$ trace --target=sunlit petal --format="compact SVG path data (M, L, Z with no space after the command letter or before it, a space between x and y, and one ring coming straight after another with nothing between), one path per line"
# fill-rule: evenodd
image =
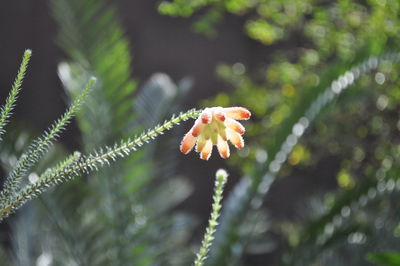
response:
M196 142L197 139L198 138L193 136L191 131L189 131L184 137L182 140L180 147L180 151L185 154L189 153L193 148Z
M199 136L199 135L203 129L205 124L202 123L201 120L197 119L191 131L192 131L192 135L195 137Z
M222 111L224 110L218 110L220 111L216 111L214 115L216 119L217 120L221 122L224 122L226 118L226 116L224 112Z
M210 158L212 151L212 149L213 145L211 140L207 140L206 143L203 148L200 154L200 158L204 160L208 160Z
M240 149L244 147L244 141L241 135L238 133L230 129L227 129L227 136L228 138L235 147Z
M201 114L200 116L202 123L207 124L211 123L212 119L212 110L211 112L210 108L206 108Z
M201 152L203 149L207 141L203 136L200 136L197 141L196 148L196 152Z
M218 151L221 157L225 159L229 157L230 156L230 152L228 143L220 137L218 140L218 144L217 145Z
M225 121L225 125L229 128L238 133L242 135L245 133L245 129L243 125L235 120L231 119L232 118L227 118Z
M246 120L250 118L251 116L251 115L250 111L245 108L241 107L230 107L228 108L224 108L224 111L228 117L229 117L236 120Z

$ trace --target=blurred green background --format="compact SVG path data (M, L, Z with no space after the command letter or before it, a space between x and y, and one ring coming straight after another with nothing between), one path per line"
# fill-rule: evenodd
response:
M66 151L87 150L150 127L177 112L194 107L219 106L244 106L254 114L246 124L245 147L225 161L214 154L208 162L201 161L194 152L187 156L178 153L180 138L192 124L187 122L128 159L108 169L60 187L32 203L2 224L0 236L6 265L49 265L189 265L200 240L209 215L214 172L221 167L227 168L230 176L220 231L207 264L216 265L398 265L400 237L398 202L399 198L400 104L398 43L400 39L399 0L336 1L292 0L238 0L112 1L79 0L25 1L3 2L0 12L0 75L1 99L5 99L24 48L32 48L34 56L7 140L2 148L3 173L19 153L26 142L59 116L90 74L98 75L100 84L85 109L63 137L59 146L39 169ZM292 128L312 104L321 106L302 129L309 128L304 135L300 133L275 172L274 163L284 149L280 145L292 134ZM337 83L346 88L325 107L318 98L326 89L335 91L332 81L345 74L359 78L354 82ZM375 62L367 59L387 53ZM269 180L266 190L260 189Z

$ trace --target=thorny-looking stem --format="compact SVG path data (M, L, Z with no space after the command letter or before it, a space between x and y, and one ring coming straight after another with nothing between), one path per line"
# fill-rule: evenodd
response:
M8 204L0 209L0 221L7 216L23 205L27 200L37 196L42 193L46 188L58 183L64 182L82 174L83 173L95 170L106 163L109 164L109 160L114 160L119 157L123 157L156 137L165 131L170 129L181 122L191 118L197 118L201 111L199 110L192 109L175 117L139 136L135 138L131 141L123 142L119 145L114 146L114 148L107 148L106 151L94 152L95 155L90 155L85 158L87 159L78 158L66 168L61 169L54 174L43 174L36 183L31 184L25 187L17 196L10 200ZM66 160L71 159L71 156Z
M21 64L16 78L12 86L12 88L9 95L6 100L5 104L1 107L0 112L1 110L0 117L0 141L1 139L1 135L5 133L4 127L5 127L8 121L14 108L18 95L21 89L22 84L32 53L32 51L28 49L29 50L25 50Z
M226 171L222 169L217 171L216 176L214 191L212 209L211 217L210 217L208 226L206 230L202 244L200 249L196 256L196 259L194 263L195 266L199 266L203 265L211 246L214 239L214 234L216 230L216 226L218 225L218 219L220 215L220 211L222 206L221 203L223 196L222 196L225 183L226 185L228 175Z
M7 177L3 186L3 189L0 194L0 203L8 199L16 193L19 188L19 184L21 180L35 163L37 163L40 159L48 150L52 144L59 136L59 135L65 128L79 109L95 83L96 78L92 77L87 84L83 91L63 115L51 125L47 131L40 137L34 140L18 160L14 168Z

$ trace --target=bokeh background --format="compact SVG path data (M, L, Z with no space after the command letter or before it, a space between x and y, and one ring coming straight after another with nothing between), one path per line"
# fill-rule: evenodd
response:
M118 1L114 4L117 8L130 43L129 48L133 57L132 76L142 86L155 72L167 73L175 83L187 77L192 82L190 93L182 101L182 110L198 107L202 101L222 91L232 91L233 87L225 85L216 75L216 66L221 63L233 64L238 62L250 67L260 65L264 61L263 54L267 56L270 49L252 40L244 34L241 26L245 19L229 15L224 22L217 26L220 33L215 38L211 39L192 31L191 26L194 20L189 18L172 18L161 14L157 11L158 1ZM54 20L48 1L30 2L22 2L9 3L0 11L2 20L1 35L6 36L1 55L5 63L0 70L3 77L1 83L3 100L8 93L7 89L13 80L22 52L28 48L33 50L34 58L24 86L26 88L20 98L20 102L16 110L16 117L28 126L39 132L47 128L50 123L64 112L67 107L65 92L57 75L57 64L66 58L65 54L57 45L57 24ZM201 187L198 197L202 199L190 204L190 208L201 209L204 215L208 214L213 179L208 177L213 175L216 169L226 164L214 156L212 167L199 161L196 155L191 154L189 159L182 157L182 172L191 172L197 187ZM74 124L65 134L61 141L66 143L71 150L79 149L79 133ZM204 188L208 191L205 199L202 198ZM190 128L189 122L184 128Z
M246 180L260 180L270 169L274 154L291 123L335 79L371 57L397 51L400 31L400 4L397 0L339 1L265 1L259 0L193 1L177 0L173 2L147 1L109 1L104 7L94 1L19 1L3 2L0 9L0 98L5 99L16 72L23 51L28 48L33 50L33 57L14 116L9 134L9 143L17 142L22 132L28 132L28 139L39 134L53 121L62 114L76 94L67 81L61 82L58 71L60 62L70 62L70 69L79 69L74 63L84 66L82 72L102 75L97 64L96 57L108 59L107 49L101 50L103 54L91 54L90 50L101 45L101 28L109 22L103 14L115 9L109 21L117 20L131 56L131 68L127 68L136 88L127 95L124 103L133 107L154 106L142 112L160 111L151 118L166 119L172 113L195 107L243 105L253 112L252 120L246 123L246 148L240 151L233 150L230 160L222 160L215 151L209 162L200 161L194 152L186 156L179 154L178 143L192 122L185 122L180 128L168 133L150 148L146 148L143 157L149 160L152 178L132 200L121 197L107 196L109 204L123 202L120 214L136 217L131 221L120 221L113 213L105 211L104 225L119 223L117 230L132 247L123 252L116 246L103 248L111 253L97 264L113 262L117 265L181 265L189 261L200 240L209 215L215 170L222 167L228 170L230 177L225 194L233 199L233 209L252 209L246 214L234 212L236 219L225 215L226 227L237 234L239 240L222 235L209 264L218 265L366 265L378 257L374 252L392 251L399 238L398 212L395 203L399 196L390 192L390 181L396 182L399 147L399 102L400 98L398 57L396 53L389 54L378 67L361 76L359 80L329 105L318 112L315 120L287 157L260 206L249 200L235 200L235 190ZM6 254L10 254L15 265L46 265L46 258L56 265L97 265L87 253L95 252L87 247L95 242L84 233L64 230L74 236L63 240L59 247L51 248L59 237L51 227L43 229L47 215L63 221L58 228L77 228L60 211L80 217L75 221L83 232L89 227L86 216L97 216L84 208L95 208L89 199L102 199L101 194L93 197L97 188L90 179L110 178L110 170L98 178L95 174L40 199L37 208L34 203L2 224L1 240ZM91 117L85 110L62 136L56 155L66 151L87 150L101 143L110 144L126 132L93 125L92 129L108 131L96 141L89 142L91 131L82 127L82 121ZM152 217L152 209L163 198L142 195L156 193L169 197L181 188L167 182L177 177L185 179L181 195L167 208ZM154 87L173 88L180 94L161 111L154 107L160 94ZM137 109L130 127L142 128L153 125ZM58 252L58 248L67 250L76 243L85 243L77 250L89 258L78 262L75 252ZM161 246L168 246L169 238L178 242L179 252ZM82 33L75 35L66 26L70 21ZM148 228L141 228L142 209L148 219ZM79 190L75 198L71 192L87 183L89 188ZM125 231L139 225L143 233ZM129 170L129 177L142 174L140 170ZM375 197L379 186L386 186L380 197ZM118 186L128 186L132 183L122 178ZM161 72L169 76L155 79L153 75ZM164 230L170 232L172 236L156 235ZM60 195L53 207L47 202ZM81 45L70 36L81 36ZM102 100L95 100L94 106L102 106ZM162 190L172 186L171 195ZM33 239L41 243L38 248L32 244ZM80 47L88 59L77 53ZM363 196L373 203L363 204ZM21 152L11 144L14 154ZM165 224L150 222L165 219ZM124 210L127 205L134 214ZM125 264L133 254L136 258ZM23 226L30 222L29 231ZM164 163L174 170L163 168ZM164 160L172 153L170 161Z

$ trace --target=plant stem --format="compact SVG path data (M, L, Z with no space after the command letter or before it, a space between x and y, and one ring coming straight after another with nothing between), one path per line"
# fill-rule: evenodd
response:
M226 171L221 169L216 172L216 178L215 182L213 200L211 216L209 220L209 223L204 236L201 247L199 251L196 256L196 259L194 263L195 266L202 266L206 258L211 246L214 239L214 234L216 230L215 228L218 224L218 219L220 215L220 211L222 207L221 202L222 202L224 185L226 184L228 175Z
M86 172L89 172L97 169L105 164L110 164L110 160L114 161L117 157L123 157L161 134L165 131L170 129L181 122L191 118L197 118L201 111L192 109L175 117L137 137L130 141L125 142L112 148L108 149L104 152L101 149L99 153L95 152L95 156L91 155L82 160L83 157L77 158L76 162L71 164L67 167L59 170L50 174L43 174L36 183L28 185L6 205L0 209L0 221L20 207L27 201L35 197L44 192L49 187L72 179Z

